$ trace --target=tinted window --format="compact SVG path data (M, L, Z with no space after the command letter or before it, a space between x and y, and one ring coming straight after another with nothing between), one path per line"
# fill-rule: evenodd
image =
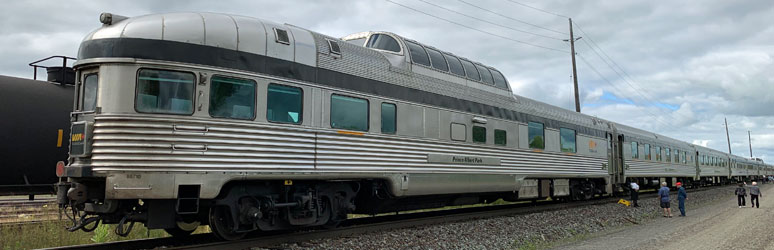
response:
M381 132L388 134L396 134L396 105L389 103L381 103Z
M665 148L665 161L667 162L671 162L671 159L670 148Z
M471 79L472 80L478 81L480 80L480 76L474 65L469 61L462 59L461 60L462 64L466 72L467 78Z
M331 95L331 112L330 116L331 127L335 128L360 131L368 131L368 119L369 121L368 101L364 99L344 96L336 95Z
M267 121L286 123L293 123L298 124L302 122L303 98L303 94L302 89L295 87L273 84L269 84L267 94Z
M479 65L475 65L481 75L482 81L489 84L494 84L492 76L488 69L484 67Z
M631 142L631 153L632 159L636 159L639 158L638 151L638 143L636 142Z
M255 112L255 94L256 82L249 80L223 77L219 76L213 76L211 80L209 114L214 117L218 117L240 119L253 119Z
M545 149L544 134L544 126L542 123L534 122L528 122L528 133L529 147L537 149Z
M660 146L656 146L655 149L656 159L657 161L661 161L662 159L661 152L661 148Z
M458 58L447 54L443 54L448 63L450 70L452 73L463 77L465 76L465 72L463 67L461 63Z
M424 49L420 45L410 42L407 41L406 44L409 49L411 57L412 62L423 65L428 66L430 66L430 62L427 54Z
M673 156L674 154L674 162L676 163L680 163L679 152L679 150L678 149L674 149Z
M396 40L392 37L388 35L382 34L376 34L371 36L366 47L395 52L400 52L401 50L400 46ZM361 42L357 45L362 45L362 40ZM413 58L413 53L412 56Z
M492 74L494 79L494 83L496 87L502 88L504 89L508 89L507 83L504 76L498 71L496 70L490 70L490 71Z
M650 160L651 160L650 145L648 144L644 144L644 149L645 159Z
M486 143L486 129L485 127L477 126L473 126L472 132L473 138L473 142L482 143Z
M565 152L576 153L576 131L571 129L561 128L560 129L560 147L562 152Z
M136 101L135 107L138 112L155 113L180 114L193 114L193 98L195 77L194 74L181 72L149 69L140 69L138 76L138 81Z
M85 77L83 88L83 96L82 111L93 111L96 107L98 84L98 74L90 74Z
M448 66L442 54L438 51L434 49L429 49L428 47L427 51L430 57L432 66L434 68L443 71L448 71Z
M507 143L507 132L504 130L496 130L498 129L494 130L494 144L497 145L506 145Z

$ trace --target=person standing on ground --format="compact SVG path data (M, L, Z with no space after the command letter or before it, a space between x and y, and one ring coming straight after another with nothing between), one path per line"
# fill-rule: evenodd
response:
M658 196L660 199L660 205L664 210L664 217L668 217L671 218L672 216L670 205L669 189L666 182L661 182L661 187L658 192Z
M745 204L746 189L744 188L744 184L740 183L735 191L736 196L737 194L738 200L738 204L739 208L746 206Z
M633 207L639 207L638 202L638 197L639 185L638 185L636 180L635 180L631 182L631 199L633 203Z
M678 200L679 204L680 216L686 216L685 211L685 201L687 198L687 194L685 188L683 187L681 182L677 182L676 184L678 188Z
M757 182L752 182L752 186L750 188L751 201L751 205L752 207L759 208L759 196L763 197L762 196L762 195L758 186L757 187Z

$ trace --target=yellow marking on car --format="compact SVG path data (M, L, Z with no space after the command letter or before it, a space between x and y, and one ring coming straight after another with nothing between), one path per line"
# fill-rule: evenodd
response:
M83 140L83 133L79 133L75 134L72 134L72 138L71 141L74 142L78 142Z
M58 129L57 145L57 149L58 148L62 146L63 133L63 129Z
M289 186L293 185L293 181L291 180L285 180L284 183L284 185Z
M361 136L365 134L366 133L361 132L347 131L340 130L336 132L340 134L352 135L356 135Z

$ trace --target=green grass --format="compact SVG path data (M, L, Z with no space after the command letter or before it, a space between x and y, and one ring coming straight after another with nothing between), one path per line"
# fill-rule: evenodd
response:
M84 231L69 232L64 228L71 225L66 221L47 221L34 224L4 225L0 225L0 249L29 249L75 245L109 242L124 240L164 237L169 236L162 230L148 230L141 224L136 224L132 232L126 237L121 237L114 234L115 225L100 225L97 229L92 232L82 232Z

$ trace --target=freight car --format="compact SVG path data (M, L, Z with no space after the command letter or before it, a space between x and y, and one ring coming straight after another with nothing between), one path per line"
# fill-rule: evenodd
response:
M730 156L656 134L570 111L513 94L505 77L497 69L389 32L363 32L338 39L287 24L280 24L241 16L207 13L172 13L128 18L106 13L99 17L104 26L87 35L80 45L69 163L58 170L68 181L60 184L59 203L75 215L72 230L92 230L99 223L117 223L119 235L128 234L127 226L139 222L150 228L163 228L175 236L190 233L197 225L208 224L217 237L235 240L254 230L279 230L310 226L334 226L351 213L374 213L492 201L498 198L508 200L552 198L580 200L623 191L628 180L661 181L689 180L699 183L712 177L731 178L731 170L715 174L716 163L700 169L697 157L728 161Z
M0 124L0 156L3 160L0 164L3 176L0 180L0 195L21 195L54 194L54 185L58 179L52 170L57 162L66 159L68 154L70 121L69 117L72 107L74 88L72 84L67 84L57 78L50 81L42 81L6 76L0 76L0 116L2 120Z

